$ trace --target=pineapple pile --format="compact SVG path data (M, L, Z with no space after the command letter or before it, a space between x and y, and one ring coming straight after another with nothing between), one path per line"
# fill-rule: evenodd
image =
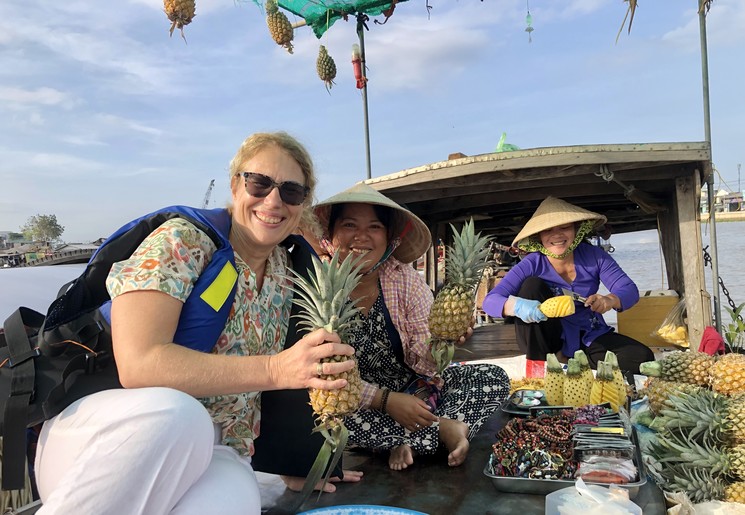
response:
M317 73L320 79L325 83L327 90L330 90L334 84L333 80L336 76L337 71L335 63L333 59L329 54L325 46L320 45L319 52L316 62Z
M440 374L449 364L454 352L454 345L471 327L475 305L475 291L487 262L489 251L489 238L476 233L473 218L463 225L460 233L451 225L454 237L454 244L447 249L445 260L445 284L438 293L431 308L428 321L430 333L431 351Z
M293 271L294 292L300 297L294 301L306 311L298 315L301 320L300 325L311 330L320 328L337 333L344 342L349 341L350 331L359 320L354 318L360 309L347 299L360 281L360 256L350 255L340 263L339 255L335 254L330 261L313 260L314 272L308 280ZM357 366L343 374L323 376L332 380L343 378L349 382L344 388L336 390L309 389L310 403L316 417L316 431L321 432L326 439L306 479L303 490L303 501L308 497L328 466L328 472L324 479L324 484L340 459L348 439L348 431L344 425L343 419L358 409L361 396L362 384ZM321 362L339 362L349 360L349 356L337 356L325 359Z
M195 16L195 0L164 0L164 9L168 19L172 22L169 33L172 36L173 31L177 28L181 31L182 38L185 40L183 29L184 26L189 24Z
M277 0L267 0L265 6L267 15L266 20L270 34L275 42L279 45L284 47L292 55L293 49L292 41L294 37L294 30L286 15L278 9Z
M641 372L652 376L647 388L650 410L656 416L649 425L658 432L645 451L648 456L649 470L664 491L683 492L695 503L716 500L745 503L745 355L727 354L718 358L691 351L675 351L658 361L641 364Z
M598 404L609 403L613 412L618 412L619 408L625 405L627 395L625 381L618 365L617 357L610 350L606 353L604 361L599 361L597 365L597 374L593 377L585 353L581 350L577 350L573 358L569 358L566 373L553 352L546 355L546 361L547 365L544 389L547 403L552 406L566 406L579 407L591 404Z
M538 306L540 310L546 317L550 318L563 317L571 315L575 313L575 304L573 299L569 296L565 295L553 297L543 302Z

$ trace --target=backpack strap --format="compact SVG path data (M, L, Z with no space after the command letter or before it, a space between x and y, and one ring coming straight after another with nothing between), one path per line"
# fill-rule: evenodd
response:
M4 323L5 340L8 352L7 362L3 366L9 367L11 376L10 391L3 415L3 429L2 486L4 490L24 488L24 470L26 447L26 427L28 408L34 393L35 377L34 358L39 355L38 349L29 341L26 325L36 333L44 321L44 315L24 307L19 307Z

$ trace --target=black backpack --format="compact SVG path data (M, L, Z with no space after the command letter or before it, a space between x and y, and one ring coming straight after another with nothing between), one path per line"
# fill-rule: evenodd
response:
M22 306L5 320L0 336L0 433L3 438L2 463L2 490L22 489L24 485L24 465L26 458L26 429L37 425L55 416L72 403L86 395L107 389L121 388L113 355L110 326L99 308L110 300L104 283L113 263L128 258L151 232L167 220L176 217L183 217L208 234L219 247L223 244L214 229L189 214L198 210L173 206L144 216L124 226L102 244L90 260L85 270L78 278L62 287L45 315Z

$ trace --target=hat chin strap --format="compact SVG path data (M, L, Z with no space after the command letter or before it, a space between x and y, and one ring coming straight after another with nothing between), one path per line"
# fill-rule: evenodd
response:
M538 236L536 235L529 237L529 241L527 244L519 245L520 249L530 252L539 252L549 257L557 259L562 259L564 258L576 249L576 248L592 230L594 226L594 220L585 220L582 221L574 239L566 251L559 255L553 253L546 249L541 242L533 238Z
M388 245L383 255L377 263L369 270L361 274L363 276L370 274L379 268L393 253L402 241L400 237L396 237ZM319 242L324 251L333 256L338 250L328 238L322 237Z

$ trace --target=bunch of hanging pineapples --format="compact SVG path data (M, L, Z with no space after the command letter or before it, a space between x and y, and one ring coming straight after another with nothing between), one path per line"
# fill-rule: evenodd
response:
M319 52L316 63L317 74L322 81L323 80L328 91L334 84L333 79L336 77L337 71L335 63L333 59L329 54L325 46L320 45Z
M301 319L300 325L311 330L321 328L338 334L343 342L348 342L353 326L360 321L354 317L360 311L348 298L360 280L361 257L351 254L341 262L337 252L328 262L313 258L314 269L309 278L305 278L293 271L294 291L298 298L294 301L305 310L297 317ZM329 380L346 379L348 383L344 388L336 390L322 390L311 388L309 392L311 405L316 417L316 431L322 433L326 440L319 453L306 479L303 491L303 499L308 497L328 466L328 472L324 479L324 484L340 459L348 439L348 431L344 425L343 419L358 409L361 395L362 384L357 365L351 370L341 374L322 376ZM342 362L348 360L349 356L336 356L325 359L321 362Z
M173 31L177 28L181 31L182 38L184 38L183 27L189 24L195 16L195 0L164 0L164 9L168 19L172 22L169 33L172 36Z
M284 47L291 55L293 52L293 46L291 42L294 38L294 30L286 15L278 8L277 0L267 0L265 5L266 13L266 21L270 34L275 42L279 45Z
M473 219L469 219L459 233L451 224L454 239L453 245L448 247L445 256L445 283L437 295L431 308L428 321L430 333L431 351L440 373L450 364L454 351L454 344L471 328L475 306L475 291L487 262L490 238L476 233Z

